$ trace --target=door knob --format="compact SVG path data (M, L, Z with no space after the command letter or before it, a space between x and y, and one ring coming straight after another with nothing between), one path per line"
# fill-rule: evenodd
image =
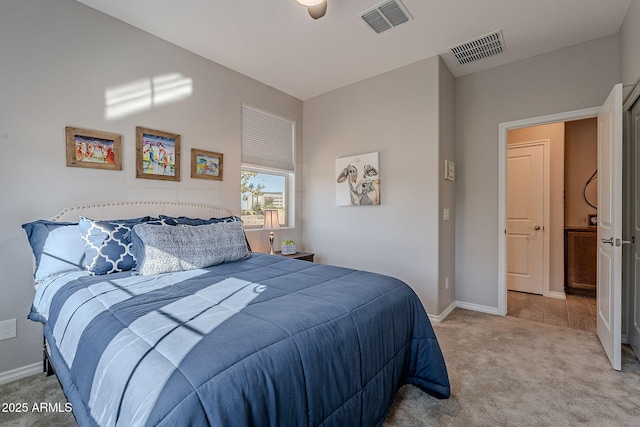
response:
M541 229L541 226L539 225L535 225L529 228L532 228L533 230L537 230L536 231Z
M601 238L601 242L606 244L607 243L611 245L612 247L614 244L614 240L612 236L611 238L607 239Z

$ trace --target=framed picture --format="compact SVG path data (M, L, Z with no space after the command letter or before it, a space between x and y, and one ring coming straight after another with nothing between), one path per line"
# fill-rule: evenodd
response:
M66 162L68 167L81 167L114 170L122 170L122 158L121 135L113 133L70 127L66 127Z
M588 217L588 226L595 227L598 225L597 215L595 214L589 214Z
M191 148L191 177L193 178L217 180L223 180L223 155L224 154Z
M136 127L136 177L141 178L165 180L180 181L180 135L141 127Z
M379 152L374 152L353 156L340 158L336 159L336 206L349 206L380 205L380 183Z

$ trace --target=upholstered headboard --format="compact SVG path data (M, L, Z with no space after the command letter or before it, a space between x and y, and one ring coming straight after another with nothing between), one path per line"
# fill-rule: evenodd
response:
M206 204L182 202L142 201L127 201L123 202L115 202L95 203L66 208L61 211L52 218L52 221L78 221L79 216L82 216L98 220L131 218L149 215L150 216L164 215L175 216L186 216L194 218L215 218L224 217L232 215L231 211L225 208Z

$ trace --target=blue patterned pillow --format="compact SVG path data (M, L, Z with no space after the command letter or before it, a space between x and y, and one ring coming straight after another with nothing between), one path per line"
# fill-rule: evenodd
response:
M92 274L101 275L130 270L136 268L136 260L131 251L131 241L129 233L135 224L145 223L150 217L122 220L95 221L88 218L80 217L79 226L81 235L85 242L85 250L87 270Z
M227 216L229 217L213 218L208 219L213 223L219 223L238 222L242 222L241 218L237 216Z
M241 222L240 218L236 216L231 216L219 218L201 219L203 218L192 218L183 216L179 217L176 217L164 215L160 215L159 219L163 224L175 226L180 225L187 225L191 226L204 225L216 223L227 222L234 222L238 221Z

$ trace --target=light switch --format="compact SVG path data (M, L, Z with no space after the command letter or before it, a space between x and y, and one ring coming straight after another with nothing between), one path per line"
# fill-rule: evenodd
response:
M443 220L445 221L449 220L450 214L449 215L449 210L448 208L444 208L443 211Z

